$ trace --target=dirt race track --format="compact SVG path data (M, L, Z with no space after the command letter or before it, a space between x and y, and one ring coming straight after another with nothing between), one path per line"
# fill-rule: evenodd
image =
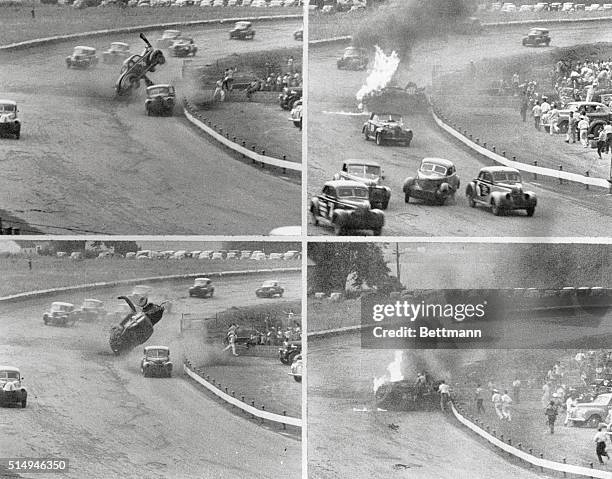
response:
M128 41L134 53L141 53L143 44L136 34L82 40L0 54L0 97L17 100L23 125L21 140L0 139L0 154L3 173L0 177L0 205L45 233L174 234L234 235L266 234L275 227L300 224L300 185L241 162L189 124L176 107L175 117L147 117L144 108L144 87L129 101L116 99L113 88L120 66L101 63L89 70L66 69L65 58L76 44L97 47L99 57L112 41ZM229 25L185 30L200 48L194 61L206 62L235 53L271 49L293 40L292 33L302 22L289 21L254 24L257 34L255 41L228 41ZM180 98L192 90L180 80L182 60L167 56L167 62L149 77L156 83L173 82ZM154 45L161 32L148 32L147 36ZM22 234L29 232L22 225Z
M357 114L355 94L364 82L367 73L336 70L335 61L345 45L337 45L311 49L309 60L309 111L308 134L309 141L308 196L319 194L323 183L331 178L340 168L343 160L350 158L364 158L377 161L382 165L386 178L385 184L391 187L392 195L382 235L446 236L604 236L609 234L612 197L601 190L593 190L590 197L575 198L571 193L559 192L544 187L525 175L526 189L533 190L539 199L534 218L527 218L522 211L500 218L494 217L489 210L479 207L471 210L464 195L465 187L485 164L474 155L444 134L427 114L407 114L404 121L414 130L414 140L409 148L389 145L377 147L374 142L365 142L360 130L368 116ZM422 86L430 84L433 64L441 64L444 71L453 71L488 57L509 56L526 52L520 43L526 27L515 27L511 29L496 30L477 36L458 36L416 45L409 65L400 64L399 85L412 81ZM442 207L429 205L413 199L406 205L401 188L406 177L413 176L423 157L439 157L451 159L456 164L461 186L455 202ZM589 25L568 25L551 27L553 47L612 40L612 34L596 23ZM332 230L309 224L310 235L332 234Z
M4 408L0 410L1 437L0 446L4 457L62 457L70 460L70 472L64 476L35 474L36 477L103 478L221 478L230 476L240 478L299 477L301 468L301 443L292 436L272 432L229 411L179 375L183 354L205 356L195 349L195 343L183 342L179 335L180 312L187 312L207 316L236 305L246 306L263 302L252 293L266 275L218 279L215 299L188 298L187 289L191 281L154 284L151 299L155 302L168 297L175 299L172 311L157 326L154 334L147 344L162 344L170 347L175 373L170 379L143 378L139 370L142 351L140 347L125 356L115 357L108 346L108 330L113 321L108 319L90 323L80 322L69 328L43 326L42 313L51 301L71 301L78 305L86 297L95 297L111 304L121 291L107 289L58 297L51 297L5 305L0 316L0 363L20 367L29 396L27 408ZM301 298L300 274L282 274L287 299Z

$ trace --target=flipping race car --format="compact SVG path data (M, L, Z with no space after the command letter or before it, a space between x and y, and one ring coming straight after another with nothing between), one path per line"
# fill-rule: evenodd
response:
M127 59L123 63L120 75L115 84L116 95L123 96L129 95L133 90L138 88L142 79L148 87L154 83L145 75L150 72L154 72L157 66L165 64L165 58L161 50L153 49L146 37L141 32L140 37L145 43L146 46L141 55L136 54L131 56Z
M159 306L149 302L145 295L136 299L136 305L132 301L129 297L122 296L118 298L123 300L130 306L130 312L119 324L112 327L110 331L109 343L112 350L116 355L129 351L136 346L144 343L150 338L154 331L154 325L161 320L164 312L163 303ZM140 310L137 310L137 305Z

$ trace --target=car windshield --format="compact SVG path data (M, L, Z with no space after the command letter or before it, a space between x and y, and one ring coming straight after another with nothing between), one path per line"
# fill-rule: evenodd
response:
M175 40L175 44L188 44L192 42L192 40L188 38L180 37Z
M242 30L250 28L250 24L249 23L239 22L235 24L235 28L241 30Z
M180 34L180 32L176 31L165 31L162 36L162 38L174 38L179 36Z
M337 193L339 197L348 197L365 198L369 198L368 189L364 187L351 187L345 186L338 188Z
M529 32L529 35L532 36L547 35L548 33L548 31L534 29Z
M349 174L361 177L374 178L378 178L380 175L380 170L381 170L379 166L371 165L366 165L352 164L347 166L347 170Z
M100 307L100 302L95 300L85 300L83 303L84 308L85 307L94 308Z
M20 379L19 374L19 372L15 371L6 371L2 370L4 371L0 371L0 380L6 381L7 380L18 380Z
M88 49L76 47L74 50L74 54L77 55L92 55L93 53L93 51Z
M72 306L61 304L54 303L51 307L51 311L62 312L66 312L71 310L72 308Z
M379 114L378 116L379 120L383 121L392 122L402 123L403 120L401 115L393 114Z
M607 405L610 401L610 396L604 395L606 396L602 395L595 398L595 400L590 404L599 405Z
M209 282L209 280L207 279L196 279L194 284L196 285L194 286L204 286L208 284Z
M163 349L154 349L152 350L148 350L146 354L147 358L166 358L169 356L169 352L167 350Z
M497 171L492 174L494 183L495 182L507 183L514 184L521 183L521 177L519 173L514 171Z
M423 163L420 169L424 172L434 172L442 175L446 175L447 171L447 168L441 165L427 162L428 163Z
M344 55L346 57L358 57L362 56L362 51L358 49L352 48L350 48L345 50Z
M0 112L15 112L16 110L16 105L12 104L4 104L0 103Z
M149 96L160 95L165 95L169 93L170 89L167 87L156 87L148 90L147 92Z
M265 281L262 285L262 287L274 287L278 286L278 283L275 281Z

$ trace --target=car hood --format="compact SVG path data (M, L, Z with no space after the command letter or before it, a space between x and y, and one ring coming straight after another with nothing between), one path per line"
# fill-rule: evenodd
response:
M370 204L369 200L365 199L357 198L352 198L348 197L350 198L344 198L342 199L342 203L346 205L355 209L368 209L370 208Z
M419 170L417 173L417 177L418 179L429 180L440 180L446 178L446 176L436 172L432 171L424 172Z
M515 183L511 184L509 183L499 182L494 184L496 184L496 186L500 187L519 192L523 192L523 185L520 183Z

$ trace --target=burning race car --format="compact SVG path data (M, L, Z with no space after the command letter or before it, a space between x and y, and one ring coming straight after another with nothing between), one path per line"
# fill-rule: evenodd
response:
M361 102L362 109L372 112L377 111L392 111L401 113L417 111L426 111L428 106L428 101L423 88L418 88L415 83L411 82L404 88L393 86L388 86L379 90L372 91L362 97Z
M118 96L125 96L129 94L140 86L140 80L144 80L147 86L153 85L153 82L145 75L150 72L154 72L157 66L165 64L165 58L161 50L157 50L153 48L145 36L141 32L140 37L145 43L146 46L141 55L136 54L131 56L123 63L120 75L115 84L115 89Z
M387 382L381 385L376 389L375 394L376 401L379 408L396 411L433 410L439 409L440 405L440 396L437 389L442 382L429 380L422 382L406 379L402 380L393 382Z

